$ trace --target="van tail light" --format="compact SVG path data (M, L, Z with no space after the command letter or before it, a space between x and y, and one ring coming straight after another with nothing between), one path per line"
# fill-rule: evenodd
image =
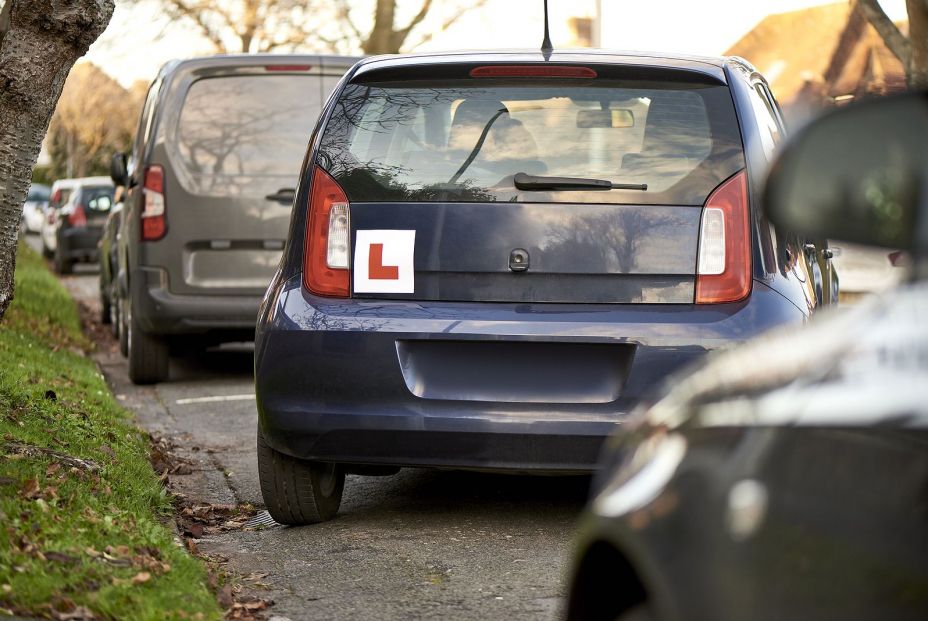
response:
M700 231L696 285L696 303L722 303L742 300L750 294L752 281L750 224L746 173L742 170L718 186L708 198L703 209Z
M144 172L143 189L143 208L141 214L141 241L155 241L163 238L166 232L166 210L164 192L164 177L163 168L158 165L147 166Z
M67 217L70 226L76 228L86 228L87 222L85 206L78 202Z
M349 267L350 245L350 231L349 202L343 190L329 174L317 166L313 174L309 200L309 210L304 250L303 285L314 294L331 297L350 297L350 271Z

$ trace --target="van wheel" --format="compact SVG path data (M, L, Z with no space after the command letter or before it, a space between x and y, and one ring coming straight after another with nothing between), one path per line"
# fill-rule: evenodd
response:
M344 487L345 475L343 468L337 464L299 460L274 450L266 444L259 427L257 435L257 451L260 487L265 504L269 513L279 524L302 525L322 522L334 518L340 506Z
M134 384L150 384L167 380L168 372L169 353L167 343L162 339L145 333L139 328L137 320L131 311L131 304L127 304L129 317L127 323L128 331L127 340L129 376Z
M99 318L101 324L107 325L112 323L112 306L110 296L106 293L104 288L101 286L99 295L100 303L100 314Z
M111 328L112 335L115 339L119 339L120 335L121 322L120 313L120 301L115 297L116 290L115 286L111 286L111 291L109 295L109 308L110 306L109 321Z
M128 313L127 308L129 303L116 298L119 306L118 318L119 326L118 334L119 350L122 356L126 358L128 357L128 327L127 323Z
M60 248L54 252L53 267L56 273L64 275L69 274L73 271L73 264L63 256Z

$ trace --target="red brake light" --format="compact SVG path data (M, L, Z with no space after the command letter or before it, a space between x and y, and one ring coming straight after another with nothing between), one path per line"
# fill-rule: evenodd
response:
M585 78L597 78L597 72L589 67L554 65L493 65L477 67L470 71L470 76L474 78L521 77Z
M71 227L80 228L86 227L87 223L85 207L82 203L77 203L74 208L68 216L68 221Z
M318 295L333 297L350 297L350 271L347 260L337 262L343 263L345 267L331 267L330 243L343 243L347 240L330 240L330 232L333 228L330 224L330 217L334 217L333 207L347 220L348 199L341 187L328 173L318 167L314 170L309 200L303 267L303 284L311 292Z
M143 192L143 208L141 214L141 241L155 241L163 238L166 232L166 210L164 192L164 177L163 168L157 164L145 168L142 194Z
M699 263L696 282L696 303L719 303L740 301L749 295L752 283L751 243L746 172L742 170L718 186L708 198L704 207L699 242Z

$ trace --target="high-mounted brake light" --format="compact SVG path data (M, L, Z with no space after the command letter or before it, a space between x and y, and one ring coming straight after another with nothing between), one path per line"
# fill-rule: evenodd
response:
M295 64L275 64L271 65L265 65L265 71L280 72L303 71L309 71L312 69L312 65Z
M166 210L164 192L164 177L163 168L159 165L151 165L144 170L143 192L143 208L141 214L141 241L155 241L163 238L166 232Z
M349 265L350 243L350 229L349 202L343 190L329 174L317 167L314 171L309 199L306 235L304 250L303 285L314 294L332 297L348 297L350 293L350 274Z
M750 293L752 280L750 230L746 173L742 170L718 186L708 198L703 210L700 231L696 285L696 303L722 303L742 300Z
M597 72L589 67L556 65L490 65L477 67L471 70L469 75L474 78L523 77L584 78L597 78Z
M74 208L68 216L68 222L71 227L78 228L86 227L87 223L85 208L83 204L77 203Z

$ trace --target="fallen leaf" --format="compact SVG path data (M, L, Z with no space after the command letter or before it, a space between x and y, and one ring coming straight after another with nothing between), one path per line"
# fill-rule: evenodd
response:
M24 482L20 490L20 495L28 499L33 499L37 497L40 492L40 487L37 479L32 478Z
M217 603L224 609L230 608L234 602L231 585L226 584L222 587L217 594Z
M148 582L151 578L151 573L142 571L138 573L130 580L133 585L139 585Z

